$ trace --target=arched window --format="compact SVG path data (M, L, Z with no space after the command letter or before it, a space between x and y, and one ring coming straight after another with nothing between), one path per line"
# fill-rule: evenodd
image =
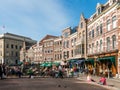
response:
M114 34L112 37L112 49L115 49L116 47L116 36Z
M116 21L116 16L113 16L112 19L112 27L113 29L117 27L116 23L117 19Z
M111 50L110 49L110 37L107 37L107 51Z

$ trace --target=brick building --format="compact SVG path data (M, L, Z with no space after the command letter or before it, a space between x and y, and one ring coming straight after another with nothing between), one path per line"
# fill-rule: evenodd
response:
M118 66L118 58L120 57L119 53L120 47L120 41L119 43L120 35L119 37L120 29L120 4L119 6L120 2L117 0L107 0L109 1L104 4L102 4L98 3L96 7L96 11L89 19L87 25L87 38L88 44L87 48L88 52L87 55L89 60L90 59L94 60L94 64L93 67L89 67L92 69L94 67L96 67L97 74L99 75L102 69L102 73L108 76L112 75L115 76L115 74L119 73L120 72Z

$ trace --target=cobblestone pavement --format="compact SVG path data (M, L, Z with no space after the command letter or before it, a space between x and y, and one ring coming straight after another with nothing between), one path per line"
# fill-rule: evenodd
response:
M84 81L79 80L75 78L66 78L62 79L58 78L59 79L53 78L42 78L38 77L40 78L32 78L34 79L26 78L9 78L4 80L0 80L0 90L109 90L109 89L99 86L92 84L85 83Z

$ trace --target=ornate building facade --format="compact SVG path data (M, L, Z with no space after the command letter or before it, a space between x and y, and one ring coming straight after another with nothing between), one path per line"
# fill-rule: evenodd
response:
M118 0L109 0L107 3L103 4L98 3L96 8L96 12L90 17L87 26L87 35L88 47L87 45L88 54L87 52L88 58L94 59L94 65L92 66L96 67L97 74L100 74L100 71L106 75L109 76L111 75L116 76L114 75L120 72L120 71L118 67L118 58L120 57L119 53L120 47L119 36L120 30L119 26L120 28L120 7L119 3L120 3Z

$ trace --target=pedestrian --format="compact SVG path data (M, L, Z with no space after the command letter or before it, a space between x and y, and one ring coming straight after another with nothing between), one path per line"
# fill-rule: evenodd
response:
M102 85L106 85L106 79L104 75L100 78L100 79L98 84Z
M2 72L3 78L6 78L6 66L3 62L2 68Z
M3 79L3 74L2 65L0 63L0 78Z
M58 77L63 78L63 69L61 65L59 65L58 70Z
M94 66L93 68L93 73L94 77L96 73L96 70Z
M90 82L95 82L94 78L93 80L90 74L88 74L87 77L87 81Z
M22 75L21 69L19 67L17 72L20 79Z
M32 77L33 73L32 69L31 67L28 71L29 77L30 79Z

